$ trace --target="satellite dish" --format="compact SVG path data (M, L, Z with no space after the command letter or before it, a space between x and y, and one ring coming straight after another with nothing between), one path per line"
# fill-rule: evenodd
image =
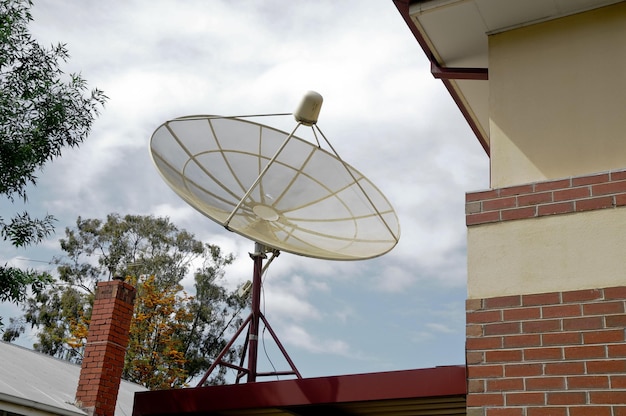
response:
M390 203L375 185L362 174L342 160L316 124L323 99L317 92L307 92L293 115L297 123L290 133L245 119L259 116L224 117L211 115L188 116L166 121L151 135L150 150L154 164L166 183L184 200L200 212L228 229L255 241L255 251L249 254L254 261L253 278L251 285L251 312L198 383L201 387L218 364L238 370L237 381L247 373L249 383L256 381L257 376L290 375L301 376L261 311L260 300L262 274L280 251L316 258L335 260L358 260L379 256L389 251L397 244L400 232L398 218ZM292 369L285 372L257 373L258 334L261 322L268 330ZM249 327L239 366L223 360L233 344L246 327ZM309 127L314 140L306 140L295 135L300 126ZM324 139L330 151L323 149L317 134ZM242 363L247 352L248 356L247 369ZM267 253L272 257L263 265Z
M165 121L152 135L150 146L153 161L164 180L180 197L197 210L228 229L256 242L278 250L315 258L334 260L358 260L376 257L388 252L397 244L400 232L398 219L392 206L378 188L360 172L343 161L337 154L316 125L321 103L321 95L309 91L294 114L297 124L292 134L239 117L223 117L212 115L187 116ZM319 143L313 143L294 135L301 125L311 127L316 141L319 133L326 141L331 151L324 150Z

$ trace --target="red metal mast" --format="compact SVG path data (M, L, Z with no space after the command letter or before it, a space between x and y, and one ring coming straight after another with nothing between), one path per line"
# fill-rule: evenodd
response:
M263 261L267 258L266 253L271 251L273 255L269 262L279 253L275 250L270 250L259 243L255 243L255 253L249 253L254 263L253 269L251 313L235 333L233 337L219 354L197 385L197 387L202 387L212 372L219 364L237 370L236 385L243 376L247 375L247 382L257 382L257 377L266 376L294 375L300 380L302 377L265 317L261 312L260 303L263 270ZM270 333L274 341L291 367L290 371L257 372L259 331L261 322ZM246 327L248 327L240 364L235 365L222 360ZM248 360L246 369L243 364L247 353Z

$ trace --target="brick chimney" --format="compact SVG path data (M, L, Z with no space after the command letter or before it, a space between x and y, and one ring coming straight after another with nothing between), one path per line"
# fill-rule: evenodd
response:
M118 392L124 363L126 348L128 344L130 323L133 313L133 306L136 292L134 287L117 278L111 281L99 282L97 286L94 304L76 396L77 405L93 416L114 416Z

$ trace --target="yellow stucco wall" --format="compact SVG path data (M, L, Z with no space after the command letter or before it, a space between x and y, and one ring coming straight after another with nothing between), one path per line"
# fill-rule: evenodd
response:
M622 286L626 283L626 207L585 212L481 225L468 228L468 298L473 299L512 295Z
M489 42L491 169L491 184L494 188L609 170L626 166L626 1L615 5L490 36Z

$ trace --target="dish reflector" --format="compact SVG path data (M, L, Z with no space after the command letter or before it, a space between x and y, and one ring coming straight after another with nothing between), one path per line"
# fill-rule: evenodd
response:
M197 210L228 229L259 243L275 249L309 257L334 260L355 260L376 257L389 251L397 244L399 237L399 222L394 210L383 194L362 174L335 155L299 137L252 121L206 115L182 117L165 122L152 135L150 146L152 158L163 179L180 197Z

